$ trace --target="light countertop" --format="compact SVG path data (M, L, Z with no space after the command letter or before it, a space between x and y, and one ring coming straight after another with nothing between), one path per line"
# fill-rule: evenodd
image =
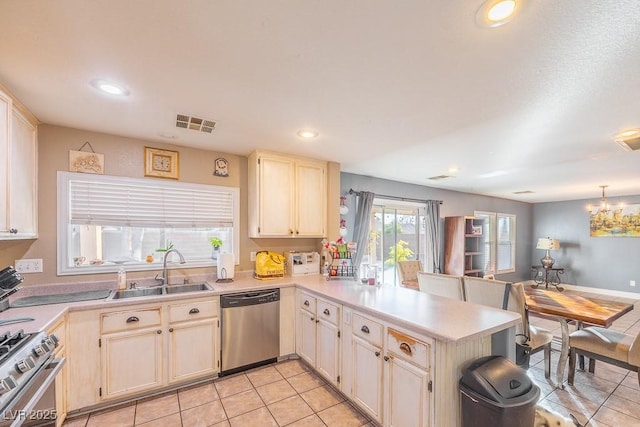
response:
M326 277L318 275L310 276L289 277L265 281L258 280L246 275L240 275L231 283L217 283L209 281L215 290L160 296L133 298L122 300L98 300L38 306L12 308L0 313L0 321L22 317L32 317L34 321L4 325L0 325L0 333L22 329L26 332L45 330L52 326L58 318L70 310L109 309L147 303L155 303L210 296L234 292L295 286L325 298L441 341L450 342L460 342L491 334L516 325L520 322L520 316L516 313L430 295L408 288L399 288L386 285L380 286L368 286L352 280L335 280L327 281ZM43 288L45 293L65 293L96 289L97 285L87 285L78 284L71 286L52 285ZM29 291L27 287L10 298L15 299L34 293ZM115 287L114 283L100 286Z

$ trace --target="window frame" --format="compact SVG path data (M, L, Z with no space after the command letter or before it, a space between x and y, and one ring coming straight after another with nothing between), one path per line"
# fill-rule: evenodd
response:
M70 187L69 182L78 177L78 173L58 171L57 182L57 276L93 274L117 272L123 264L127 271L151 271L161 269L157 264L148 264L144 263L89 265L85 266L81 269L66 265L70 247L69 239L71 223L70 218ZM166 181L161 179L129 177L102 175L82 174L82 180L92 180L96 182L116 182L126 184L143 183L148 186L151 181L159 187L186 190L203 190L229 192L232 198L233 220L232 232L233 252L236 266L239 260L240 226L240 211L239 188L177 181ZM217 260L209 259L187 260L185 264L180 264L178 268L189 268L212 267L217 265ZM126 227L126 223L120 225Z
M473 216L480 217L488 217L489 221L488 230L489 228L490 254L490 261L489 263L490 269L485 271L484 274L502 274L511 273L516 271L516 259L517 237L517 216L514 214L510 214L497 212L479 211L475 211ZM510 242L512 243L511 254L512 264L509 268L498 270L499 260L499 253L498 248L499 244L498 233L499 218L512 218L512 230ZM485 260L485 265L487 264Z

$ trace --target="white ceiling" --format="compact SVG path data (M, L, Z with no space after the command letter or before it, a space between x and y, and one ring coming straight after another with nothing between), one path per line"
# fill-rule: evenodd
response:
M481 0L224 0L2 0L0 19L0 80L44 123L245 155L257 147L340 162L343 171L448 189L472 192L531 202L599 198L599 185L608 184L607 196L640 194L640 152L626 152L613 142L613 135L628 127L640 127L640 0L529 0L511 23L494 29L482 28L474 20ZM177 112L218 121L213 135L174 127ZM101 96L88 82L99 77L123 83L132 94L124 100ZM306 127L317 129L321 135L313 141L301 141L295 132ZM455 178L434 182L426 178L447 173L450 166L459 168ZM177 136L174 141L161 137L162 132ZM536 193L521 195L512 194L525 189Z

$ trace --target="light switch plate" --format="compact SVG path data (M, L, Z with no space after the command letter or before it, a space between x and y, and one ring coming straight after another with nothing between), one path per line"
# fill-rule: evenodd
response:
M15 268L18 273L24 274L35 273L39 273L43 272L43 259L21 259L19 260L15 260Z

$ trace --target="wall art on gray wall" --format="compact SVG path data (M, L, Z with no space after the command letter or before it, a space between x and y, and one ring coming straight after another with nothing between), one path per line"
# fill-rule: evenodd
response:
M600 210L596 213L590 215L590 237L640 237L640 204L633 204L622 207L618 207L608 210Z

